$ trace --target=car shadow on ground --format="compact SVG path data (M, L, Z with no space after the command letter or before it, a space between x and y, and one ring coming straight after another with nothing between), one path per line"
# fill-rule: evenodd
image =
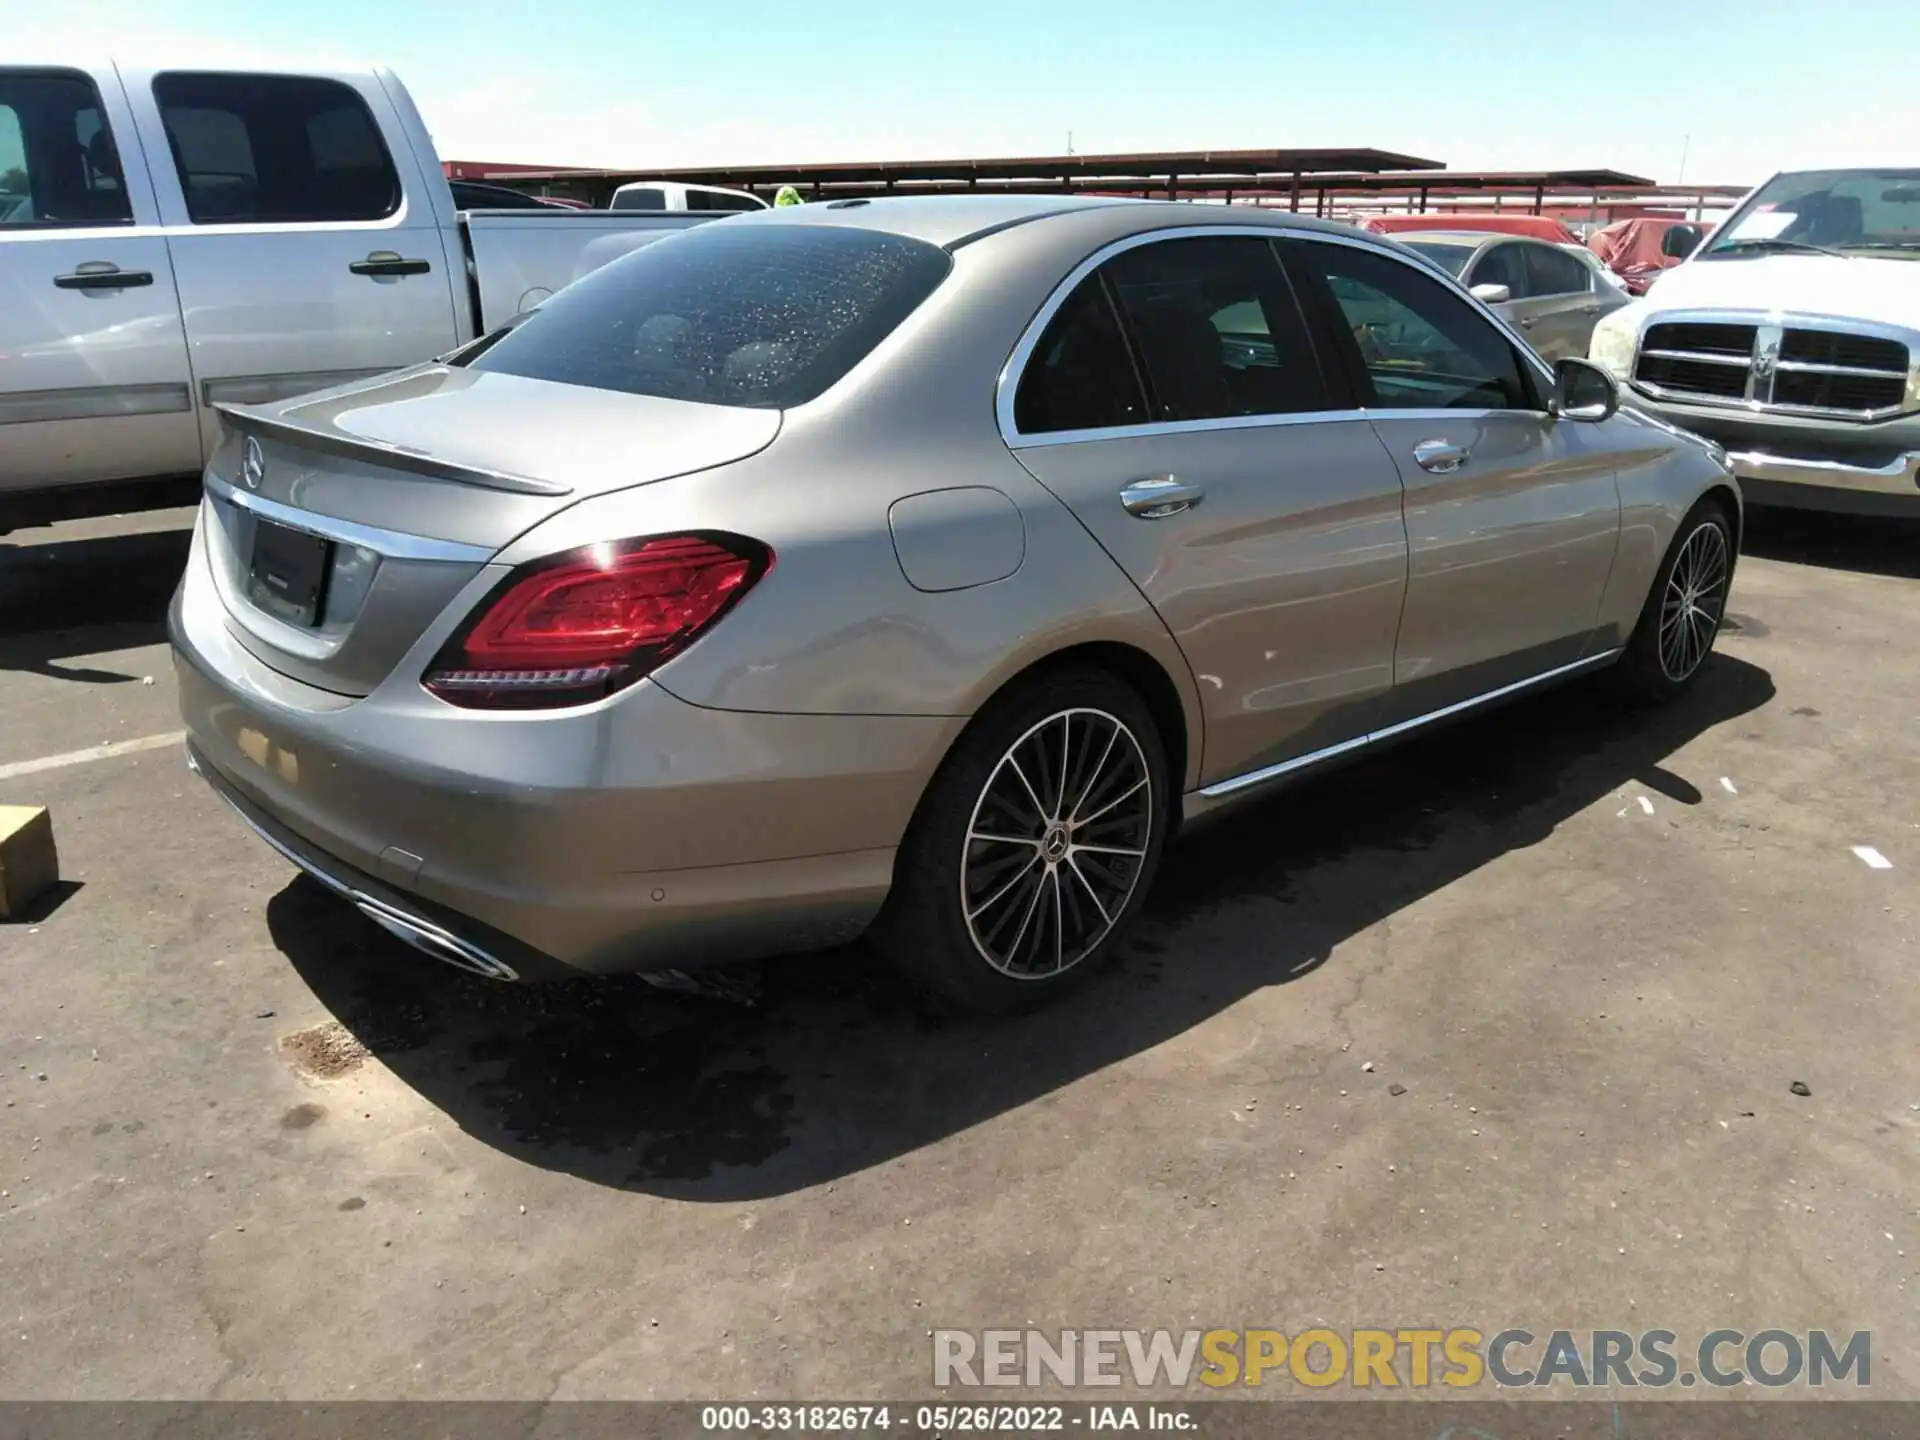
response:
M1920 513L1912 518L1856 516L1755 506L1747 509L1741 548L1743 554L1791 563L1900 578L1920 578Z
M62 663L72 658L137 648L164 642L166 607L185 567L191 541L190 528L112 537L37 544L0 542L0 671L22 671L89 683L124 683L140 677L109 670Z
M610 1186L705 1202L764 1197L822 1183L938 1141L1181 1034L1254 992L1313 972L1342 940L1512 851L1544 841L1561 822L1630 781L1693 804L1700 791L1661 762L1700 733L1765 705L1775 692L1766 671L1722 654L1681 702L1658 711L1621 708L1590 682L1512 705L1234 812L1171 846L1140 932L1119 964L1063 1003L1033 1015L987 1022L927 1018L863 946L769 962L757 1007L665 994L633 979L515 987L472 978L413 953L303 877L273 897L267 912L271 935L324 1005L396 1075L476 1137L524 1161Z

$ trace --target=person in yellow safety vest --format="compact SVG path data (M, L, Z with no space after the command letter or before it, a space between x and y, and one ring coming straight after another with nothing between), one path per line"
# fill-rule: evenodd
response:
M801 205L805 203L798 189L792 185L783 185L777 192L773 203L777 207Z

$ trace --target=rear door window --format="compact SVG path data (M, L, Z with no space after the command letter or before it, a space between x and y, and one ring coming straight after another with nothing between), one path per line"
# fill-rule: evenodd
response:
M1584 292L1591 289L1591 272L1585 264L1570 253L1552 245L1537 243L1523 246L1533 296L1557 296Z
M1504 285L1509 291L1509 300L1518 300L1530 297L1533 292L1521 244L1506 242L1487 248L1474 264L1468 284L1472 285Z
M397 213L401 202L401 184L374 117L359 94L346 84L312 77L178 72L159 75L152 84L191 220L196 224L239 223L318 223L380 220Z
M651 244L561 290L469 364L473 369L606 390L752 408L784 408L805 403L825 391L872 350L933 291L952 269L947 251L919 240L865 229L796 225L709 225Z
M95 85L87 76L75 71L0 69L0 227L69 228L131 224L132 214L120 161Z
M1054 433L1144 424L1148 417L1147 399L1103 276L1094 273L1082 281L1049 322L1024 369L1015 400L1015 428L1022 434Z
M1313 411L1326 408L1327 398L1320 371L1287 282L1267 241L1251 237L1209 237L1154 242L1123 252L1102 267L1138 347L1155 421L1215 419Z
M619 211L657 211L666 209L666 197L662 190L653 187L623 188L613 196L610 208Z

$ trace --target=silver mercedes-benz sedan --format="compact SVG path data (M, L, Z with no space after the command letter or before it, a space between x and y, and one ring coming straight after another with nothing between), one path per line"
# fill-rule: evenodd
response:
M1723 617L1740 525L1739 496L1713 446L1624 410L1606 373L1577 360L1550 369L1467 292L1395 244L1287 214L1133 201L954 197L839 201L728 219L646 247L562 291L517 324L435 364L228 416L170 623L192 764L272 846L391 931L439 958L497 978L670 969L833 944L867 930L927 992L964 1007L1006 1009L1071 986L1125 940L1168 839L1183 821L1528 688L1607 668L1642 696L1672 697L1697 679Z

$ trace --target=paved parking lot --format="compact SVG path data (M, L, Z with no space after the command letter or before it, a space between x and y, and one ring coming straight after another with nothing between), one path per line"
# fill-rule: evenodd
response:
M1763 518L1734 586L1733 625L1697 692L1671 712L1622 712L1589 685L1526 702L1240 813L1178 847L1127 962L1063 1009L998 1024L926 1022L859 949L774 963L758 1007L664 995L633 982L536 990L488 985L418 958L289 870L186 772L176 743L22 773L22 763L177 730L161 615L186 545L179 512L0 537L0 801L51 805L68 883L28 923L0 928L0 1395L48 1397L899 1397L927 1389L932 1326L1386 1325L1872 1330L1875 1395L1920 1396L1920 743L1920 528Z

